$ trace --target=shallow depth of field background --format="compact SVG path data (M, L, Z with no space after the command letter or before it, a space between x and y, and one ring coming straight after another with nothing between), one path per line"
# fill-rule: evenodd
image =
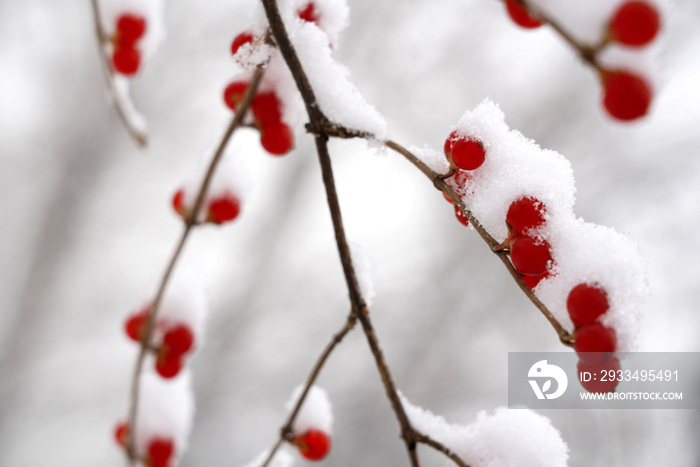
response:
M182 226L169 207L171 194L219 138L230 117L219 95L235 71L228 52L230 41L243 26L253 0L198 2L168 0L166 16L168 39L133 86L135 100L150 122L151 144L147 151L137 150L107 103L87 1L3 0L0 4L0 179L0 466L124 466L110 432L124 415L136 348L122 333L123 319L152 295ZM351 21L336 57L350 68L357 86L388 120L392 137L403 143L440 148L451 124L487 96L499 103L510 126L567 157L573 165L577 187L577 215L620 230L635 238L648 265L651 290L639 346L644 351L699 351L700 266L696 240L700 222L700 61L700 5L692 0L677 1L662 61L664 78L650 117L632 126L610 122L600 110L597 79L551 31L525 32L510 24L499 1L491 0L382 2L353 0ZM277 160L261 152L254 132L240 132L255 186L241 217L234 225L196 230L181 263L202 271L212 304L207 340L193 363L197 410L191 442L182 466L239 466L273 444L286 413L283 406L293 388L303 380L332 333L343 325L349 307L312 142L297 126L297 151ZM416 169L394 154L374 154L361 142L333 142L331 146L346 227L351 237L365 243L373 259L376 298L371 313L398 386L409 399L455 422L470 423L478 412L507 404L507 351L564 351L551 327L523 295L482 241L455 221L451 208ZM546 411L570 447L572 466L694 466L700 464L698 411ZM334 401L336 420L333 449L328 466L399 466L408 463L399 430L359 327L337 350L319 379ZM444 466L444 461L421 447L427 465Z

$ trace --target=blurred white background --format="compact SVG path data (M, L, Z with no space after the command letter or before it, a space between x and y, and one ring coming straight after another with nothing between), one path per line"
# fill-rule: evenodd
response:
M143 152L134 147L106 99L88 1L1 0L0 5L0 269L0 466L117 466L125 463L110 434L115 423L124 416L135 348L122 333L123 320L153 293L182 226L168 205L173 191L218 139L230 117L219 96L234 72L228 51L230 40L243 28L253 1L167 2L168 39L133 86L135 100L150 122L151 146ZM571 160L578 185L576 213L590 221L614 227L635 239L648 264L651 291L638 347L646 351L699 351L700 268L694 243L700 224L700 27L700 3L679 0L667 26L667 43L662 59L663 83L648 119L628 126L610 122L600 109L597 79L549 29L528 33L512 25L498 0L446 0L391 2L353 0L351 21L337 54L364 95L387 117L392 137L403 143L440 148L451 124L487 96L500 104L509 125ZM255 190L235 225L197 230L187 247L182 264L200 269L208 286L212 312L206 344L193 363L198 412L184 466L241 465L274 443L286 414L282 407L292 389L304 379L329 337L345 320L348 304L315 154L299 125L297 151L277 160L259 150L255 134L242 132ZM331 143L345 222L351 237L365 242L373 259L376 296L372 316L398 385L408 398L454 422L469 423L479 411L507 404L506 352L563 350L548 323L527 300L479 238L456 221L450 208L424 177L397 155L375 155L361 141ZM698 411L619 411L547 411L571 449L571 466L700 466ZM406 466L406 453L365 340L358 328L337 350L319 379L333 399L336 418L334 445L328 466ZM427 465L444 465L444 460L422 448Z

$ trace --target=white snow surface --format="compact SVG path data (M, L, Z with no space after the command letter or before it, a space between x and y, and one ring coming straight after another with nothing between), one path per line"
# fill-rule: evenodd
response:
M130 13L144 17L146 21L146 30L144 35L137 44L138 48L142 53L142 63L141 68L154 53L165 38L164 9L165 4L164 0L98 0L100 4L101 22L103 28L107 34L111 35L115 33L117 20L122 14Z
M541 281L535 289L537 295L564 326L573 329L566 307L566 299L570 290L580 282L597 282L607 291L611 309L600 319L604 324L614 329L617 335L618 350L622 352L633 351L641 320L640 309L649 292L645 276L645 265L635 246L628 238L612 229L585 222L574 215L575 190L573 172L567 159L554 151L543 149L517 131L509 129L499 108L487 99L472 111L467 111L445 137L454 129L466 137L476 138L483 142L487 154L484 164L472 172L460 193L466 206L487 231L498 241L504 241L508 234L505 219L508 208L512 202L524 196L533 196L545 205L545 224L530 234L549 242L554 262L552 277ZM445 157L434 151L422 150L417 153L429 165L443 174L446 169Z
M567 465L568 457L568 447L561 437L559 431L553 427L549 419L528 409L517 409L499 408L492 414L483 411L478 414L476 421L466 426L448 423L444 418L412 404L401 394L401 399L410 421L414 428L446 446L471 467L563 467Z
M294 456L293 456L283 448L277 451L268 466L271 467L292 467L294 464ZM244 465L244 467L260 467L268 457L270 451L264 451L257 456L252 460Z
M318 386L312 385L302 405L292 426L294 433L301 434L313 429L322 431L330 436L332 433L333 417L330 399L326 391ZM292 395L286 404L286 408L291 411L299 399L304 386L300 385L292 393Z
M136 424L136 448L139 453L145 454L151 441L155 438L173 439L175 446L175 455L178 456L185 452L190 434L194 415L194 399L192 387L191 375L188 369L184 368L177 377L170 379L164 379L152 372L153 364L152 357L148 357L141 379L139 411Z
M130 80L119 73L112 75L116 97L116 98L121 100L122 105L121 107L125 114L126 118L136 130L143 134L147 133L148 127L146 118L137 110L131 98L129 91Z

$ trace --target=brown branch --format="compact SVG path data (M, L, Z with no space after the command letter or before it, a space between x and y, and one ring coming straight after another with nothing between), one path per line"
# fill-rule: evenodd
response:
M153 333L155 322L165 290L191 231L198 224L196 218L205 198L209 184L222 157L226 146L236 129L240 127L243 121L264 73L264 66L258 66L241 101L238 105L236 114L227 128L211 159L208 169L200 186L195 204L190 213L184 219L185 227L163 275L153 303L148 313L145 328L141 337L140 348L133 374L131 388L130 405L128 415L128 424L129 428L127 436L126 453L131 465L135 465L138 455L135 448L136 428L136 421L138 414L140 380L145 359L151 345L150 341Z
M443 192L462 212L493 253L497 255L507 269L514 280L523 292L540 311L554 328L563 344L569 346L573 346L573 336L559 322L550 311L522 280L509 259L507 251L499 248L500 244L482 226L465 205L461 198L445 180L445 176L434 171L410 151L394 141L389 140L382 142L385 146L400 154L422 172L433 184L435 188ZM342 138L358 138L374 139L373 135L345 128L338 124L330 123L321 128L327 136Z
M107 85L113 105L120 119L130 135L140 147L145 147L148 143L148 134L143 130L129 116L128 108L133 106L131 103L125 102L122 94L117 88L113 67L109 58L109 52L108 45L110 40L102 26L99 0L91 0L91 4L96 37L99 50L101 64Z
M414 435L410 422L401 403L396 387L385 359L369 316L369 310L362 296L354 268L344 228L327 144L328 138L325 134L321 134L321 128L329 122L319 107L314 92L288 35L275 0L262 0L272 33L283 57L291 72L304 101L309 116L311 128L314 130L316 147L322 172L322 176L333 223L337 246L347 285L352 306L352 312L360 322L373 355L388 397L399 422L410 460L413 466L419 466L419 462Z
M302 392L286 421L280 430L280 437L264 462L261 467L267 467L284 441L292 441L294 437L292 426L311 388L315 382L321 370L331 354L349 332L354 328L357 321L355 314L351 312L346 321L345 326L335 333L318 358L304 384Z
M577 51L582 60L600 72L601 70L597 60L597 55L608 42L608 38L604 37L597 45L589 45L579 41L557 21L547 13L531 4L530 0L516 0L514 1L526 10L534 17L546 24L550 25L558 35L573 48Z
M416 436L415 439L417 443L425 444L442 453L453 461L457 465L460 467L469 467L463 460L448 448L439 442L433 439L428 436L421 433L416 432Z

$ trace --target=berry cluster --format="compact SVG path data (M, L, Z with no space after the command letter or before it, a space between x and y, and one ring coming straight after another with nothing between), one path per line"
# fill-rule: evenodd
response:
M118 17L116 24L116 29L112 39L113 46L112 65L116 72L128 76L132 76L136 74L139 69L141 62L141 53L137 47L139 42L146 32L146 21L144 17L133 14L127 13Z
M150 440L147 444L147 453L143 461L145 466L152 467L168 467L172 465L171 461L174 456L175 448L173 440L168 438L159 438L157 437ZM126 448L129 429L127 422L121 422L116 426L114 434L116 441L122 448Z
M606 290L597 283L583 283L576 284L570 292L567 299L567 309L570 317L575 326L574 335L575 339L574 348L578 355L580 360L577 366L579 373L586 372L598 374L602 371L617 371L621 368L619 360L614 355L617 345L615 331L601 324L600 319L610 309ZM618 383L614 378L601 381L600 378L586 381L579 377L582 386L588 391L594 393L603 393L613 391Z
M607 68L595 62L603 87L602 105L610 116L621 121L631 121L643 117L647 113L652 101L653 93L648 81L637 73L625 68ZM650 2L633 0L622 3L608 20L600 46L589 48L595 57L607 44L613 43L636 49L648 46L657 36L661 27L660 13ZM511 19L522 28L532 29L540 27L543 23L530 12L523 0L506 0L506 8Z
M241 208L241 201L236 195L230 192L225 192L218 196L209 198L205 202L206 222L212 223L217 225L235 220L239 215ZM174 211L184 219L190 214L185 204L185 189L179 189L174 195L172 199L172 204Z
M452 184L459 194L463 194L465 184L471 177L470 171L475 170L481 166L485 160L486 154L483 143L479 140L475 138L467 136L456 130L449 135L444 144L444 153L450 164L450 170L455 174L450 178ZM456 204L454 207L455 215L458 221L466 227L468 224L468 219ZM446 195L445 198L448 202L453 203Z
M163 320L156 322L156 327L162 334L162 339L159 345L153 348L157 358L155 368L157 373L164 378L173 378L179 373L183 365L183 359L194 347L195 340L193 332L187 324L179 323L173 323ZM150 306L150 304L140 311L129 316L125 324L125 331L128 337L137 342L141 342L145 332Z
M309 429L309 430L294 437L292 443L299 451L304 458L315 461L321 460L326 457L326 456L330 450L331 444L330 436L322 430L314 429Z

